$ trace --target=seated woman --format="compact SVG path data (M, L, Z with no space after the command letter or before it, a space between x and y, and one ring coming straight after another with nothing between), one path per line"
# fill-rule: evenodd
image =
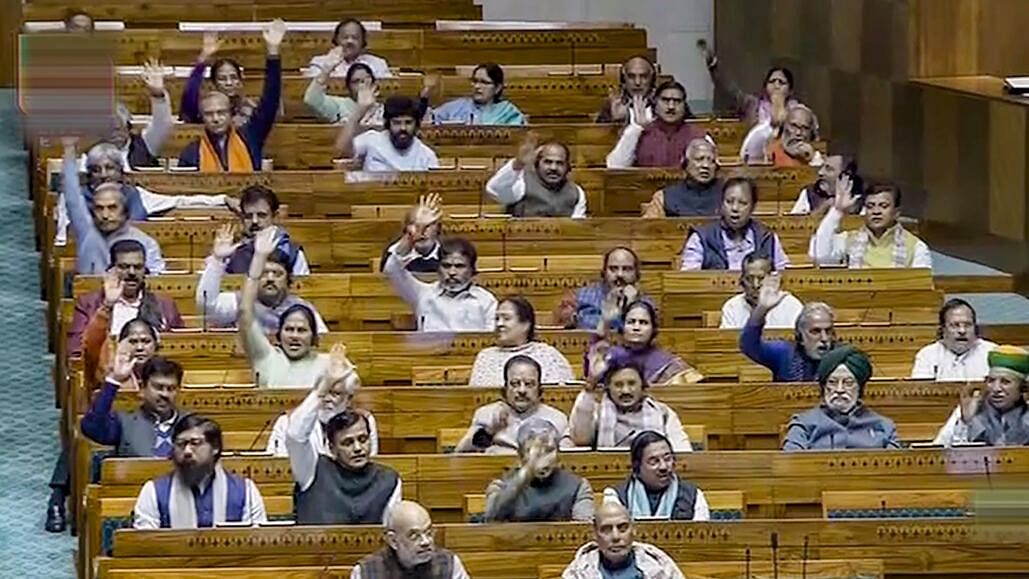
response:
M328 367L329 356L316 350L318 339L314 313L307 305L297 304L286 309L279 317L277 337L279 345L273 346L264 332L255 310L259 281L269 255L276 249L279 227L271 226L254 235L254 253L241 294L238 325L244 349L250 361L257 387L298 388L311 388Z
M838 347L828 352L822 357L817 370L818 381L821 387L822 401L817 407L792 417L782 447L786 451L822 449L893 449L901 448L894 423L863 405L862 400L865 386L872 374L872 365L866 354L854 347L849 345Z
M643 369L646 383L656 386L688 384L703 380L703 375L678 356L657 346L658 318L655 308L648 301L638 300L627 305L622 311L621 319L613 324L617 329L610 339L600 339L592 343L585 355L585 373L588 380L596 381L604 373L604 369L616 365L632 363Z
M546 384L564 383L574 379L570 363L560 351L548 344L536 340L535 329L535 313L532 304L523 296L512 296L506 298L498 304L495 315L496 331L496 346L489 347L479 352L474 361L469 382L470 386L496 387L505 383L503 370L510 359L518 355L528 356L536 361L542 369L540 382Z
M344 62L341 56L337 59L330 61L310 83L304 94L304 102L321 121L342 125L357 107L357 103L354 99L361 87L371 87L378 96L377 80L369 66L360 62L350 65L345 78L345 82L349 96L326 95L326 86L333 71ZM383 127L383 107L380 101L362 119L362 126L379 129Z
M139 368L156 353L159 347L158 331L147 318L138 317L125 323L118 335L116 343L109 339L110 323L110 314L101 309L92 318L83 335L83 359L84 375L91 385L103 384L109 366L114 358L118 344L127 344ZM127 382L122 384L122 390L139 390L135 375Z
M590 381L577 396L570 414L568 428L561 440L561 448L587 447L606 448L628 448L636 435L649 430L663 434L670 442L674 452L690 452L692 448L678 416L673 409L652 397L649 392L643 369L635 362L616 360L604 373L599 381L600 389Z
M325 427L332 418L342 412L350 410L363 414L368 421L370 453L373 457L378 454L377 422L371 412L361 409L355 409L353 405L354 398L362 383L355 367L346 357L345 348L342 344L335 344L330 352L329 357L338 360L345 366L353 369L343 379L333 382L324 388L319 388L316 383L307 399L301 404L310 407L299 411L299 415L308 415L312 410L317 416L310 434L310 442L319 454L331 456L325 431ZM286 411L275 420L265 451L274 456L287 457L288 453L285 441L289 425L290 413ZM319 379L326 380L324 375Z
M504 385L501 389L501 400L487 404L476 409L469 430L455 448L455 452L485 452L489 454L512 454L517 452L517 435L520 425L530 419L539 419L551 423L557 432L564 432L567 426L567 418L561 411L542 403L541 366L536 360L520 353L508 359L504 366Z
M477 66L472 73L472 95L449 101L434 111L435 124L498 125L523 125L527 122L520 110L503 96L504 82L503 68L494 63L485 63Z

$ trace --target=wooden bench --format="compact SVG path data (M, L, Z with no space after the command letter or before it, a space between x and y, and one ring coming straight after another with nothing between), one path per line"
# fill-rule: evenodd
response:
M822 493L822 502L823 516L831 519L904 518L958 518L970 516L973 499L973 492L967 489L933 489L929 490L862 491L827 491Z
M884 577L884 566L882 560L872 559L854 559L842 560L819 559L815 560L783 560L774 565L769 561L762 560L754 561L708 561L692 563L680 563L679 567L686 579L749 579L753 577L780 577L784 579L835 579L857 577L872 579ZM566 565L540 565L538 572L537 579L560 579Z
M729 490L727 491L714 491L704 494L709 506L712 520L740 520L744 517L746 505L742 492ZM469 494L464 496L463 507L464 520L468 522L484 522L486 507L486 494ZM602 490L594 489L594 506L598 506L605 500Z

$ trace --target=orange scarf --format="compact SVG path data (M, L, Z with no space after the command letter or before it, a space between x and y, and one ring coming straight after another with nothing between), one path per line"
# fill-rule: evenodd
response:
M227 148L228 172L248 173L253 171L253 165L250 154L245 142L234 128L230 128L227 138ZM214 144L210 140L205 130L200 139L199 156L200 173L214 173L225 172Z
M805 166L808 164L789 156L784 149L782 139L773 140L769 147L769 154L770 160L774 167L800 167Z

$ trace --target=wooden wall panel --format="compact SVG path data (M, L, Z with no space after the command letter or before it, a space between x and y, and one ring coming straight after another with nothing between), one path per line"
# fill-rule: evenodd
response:
M1029 3L1025 0L980 0L980 27L983 32L979 38L980 65L979 74L984 74L1003 77L1017 74L1029 75L1029 13Z
M990 164L988 169L989 183L989 233L1012 239L1029 240L1029 216L1027 212L1027 198L1029 194L1026 171L1029 161L1027 142L1029 108L992 101L989 105L989 140L988 151Z
M873 76L862 76L859 90L860 105L856 116L860 119L858 139L860 144L859 155L861 170L870 175L894 175L892 163L893 155L893 84L890 80Z
M832 62L833 66L843 71L856 74L861 71L862 51L862 34L864 18L863 3L850 0L831 0L830 26L831 30Z
M914 27L915 51L910 74L914 77L973 75L979 72L979 18L980 0L909 0L911 4L911 23Z
M942 91L927 90L922 93L922 104L924 112L923 141L923 182L932 200L927 207L925 218L949 224L957 224L960 219L960 208L953 202L960 193L956 187L957 175L960 165L959 161L957 136L958 132L957 122L958 100L953 94Z
M951 201L959 210L957 222L967 231L987 232L989 228L989 209L987 202L989 183L989 108L987 100L962 96L957 96L956 125L956 132L952 133L950 139L957 142L958 156L954 163L956 172L955 189L947 192L954 197ZM934 190L929 203L934 202L938 197Z

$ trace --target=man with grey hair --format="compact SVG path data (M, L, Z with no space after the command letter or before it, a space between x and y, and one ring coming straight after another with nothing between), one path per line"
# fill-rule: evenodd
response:
M593 493L588 481L561 467L558 455L558 444L559 434L553 424L540 418L532 418L522 424L517 431L518 454L520 461L519 468L508 473L503 478L492 480L486 491L486 520L491 522L502 521L540 522L549 521L587 521L592 519L594 511Z
M770 163L777 167L821 166L824 157L815 148L814 143L819 139L819 126L816 114L807 106L797 102L785 103L773 103L773 111L770 119L755 126L744 139L740 153L744 163Z
M618 503L606 502L598 508L593 524L593 540L579 548L573 560L561 575L561 579L606 579L610 578L683 579L683 575L677 563L666 553L657 546L635 540L633 520L625 507Z
M740 333L739 342L741 351L753 361L771 370L775 382L806 382L815 380L819 362L823 355L838 345L834 327L834 312L830 306L822 302L810 302L804 305L796 321L794 340L763 340L762 336L767 314L789 295L780 289L781 280L778 275L770 275L764 279L751 315Z
M650 202L644 207L643 218L675 217L713 216L718 214L723 184L718 177L718 153L716 145L708 138L697 138L690 141L683 160L683 167L687 174L685 180L671 184L654 193Z
M426 509L416 502L404 500L391 507L386 514L384 538L386 544L376 552L361 559L351 572L350 579L391 579L405 577L421 577L439 579L470 579L458 554L434 545L435 530L429 514Z

